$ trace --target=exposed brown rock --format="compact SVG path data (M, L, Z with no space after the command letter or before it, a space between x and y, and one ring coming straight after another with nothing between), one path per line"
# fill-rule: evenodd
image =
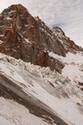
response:
M2 12L0 16L0 35L4 36L2 37L0 37L0 40L3 40L2 44L0 44L0 52L1 52L14 57L17 58L19 58L27 62L30 62L34 64L47 67L48 66L52 69L50 70L54 70L54 69L60 73L61 73L61 70L64 66L61 62L56 59L50 58L48 52L51 51L62 56L65 56L68 51L75 52L78 50L81 50L81 48L79 47L72 41L67 37L66 37L64 32L58 27L50 28L38 17L34 18L27 10L26 8L19 4L17 5L13 5L9 7Z
M2 14L0 14L0 21L4 19L2 18L4 18Z
M64 64L59 61L56 59L50 57L49 59L48 57L48 66L50 66L51 70L55 70L54 69L58 72L61 73L63 68L64 68Z
M49 55L48 57L48 52L45 52L41 50L37 53L39 54L36 54L36 58L34 64L37 64L38 65L47 67L48 65L48 61Z
M16 41L16 34L13 30L12 28L7 28L5 31L5 35L4 33L5 37L5 41L10 43L11 45L11 43Z
M68 52L76 53L76 51L83 51L83 48L82 48L79 46L75 44L75 42L68 37L67 37L63 31L60 27L53 27L52 30L54 33L56 37L56 39L60 41L60 43L61 41L64 46L65 51Z

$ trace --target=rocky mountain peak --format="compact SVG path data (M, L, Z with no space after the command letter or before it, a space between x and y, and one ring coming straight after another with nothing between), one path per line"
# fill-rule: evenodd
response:
M33 17L24 6L20 4L15 4L17 5L12 5L3 11L0 15L0 38L1 42L0 47L0 52L1 52L14 57L18 59L21 59L27 62L30 62L34 64L47 67L48 66L52 69L54 70L55 69L59 72L61 72L61 68L65 67L64 66L61 62L56 59L49 57L49 52L52 52L62 56L65 56L68 51L74 51L79 50L79 47L75 45L73 41L72 41L67 37L66 37L64 32L58 27L50 28L38 17Z

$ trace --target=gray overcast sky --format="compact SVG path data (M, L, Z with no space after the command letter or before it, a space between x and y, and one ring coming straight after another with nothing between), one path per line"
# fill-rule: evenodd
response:
M63 29L69 37L75 41L75 42L81 46L83 46L83 0L1 0L0 7L0 11L1 11L5 8L6 8L10 5L14 3L20 3L24 5L25 5L32 15L37 16L37 15L41 17L40 18L44 20L48 25L57 25L63 28Z

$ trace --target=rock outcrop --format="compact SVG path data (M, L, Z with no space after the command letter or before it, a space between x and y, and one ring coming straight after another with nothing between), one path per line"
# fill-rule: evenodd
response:
M53 31L55 35L57 40L63 44L61 45L63 45L66 52L69 52L76 53L76 51L83 51L83 48L82 48L79 46L75 44L75 42L68 37L67 37L63 31L60 27L56 27L56 26L52 28L52 32Z
M28 11L25 7L19 4L17 5L13 5L4 10L0 15L0 40L4 41L0 45L0 52L1 52L19 59L19 58L27 62L30 62L34 64L47 67L48 66L53 70L58 70L56 71L61 72L61 70L64 66L61 62L57 60L50 57L48 53L51 52L55 53L62 56L65 56L68 51L72 51L79 50L79 47L75 45L73 41L72 41L67 37L66 37L64 33L60 28L56 27L52 29L47 26L42 20L37 17L34 18Z

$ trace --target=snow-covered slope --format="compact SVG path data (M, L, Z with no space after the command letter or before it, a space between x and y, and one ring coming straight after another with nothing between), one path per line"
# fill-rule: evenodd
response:
M60 125L82 125L83 121L83 105L82 98L83 100L83 95L82 91L78 87L77 83L72 81L69 76L68 74L64 75L64 68L63 71L63 76L56 72L50 71L50 69L48 68L42 68L38 66L33 65L29 63L24 63L23 61L14 59L14 58L6 56L7 55L0 54L0 85L6 87L22 99L26 100L28 106L28 102L34 105L35 107L35 105L41 109L48 113L48 115L42 113L42 115L41 114L40 112L39 117L41 117L43 114L44 116L44 121L49 115L50 119L50 123L48 123L48 120L46 120L47 122L47 124L52 124L55 125L55 123L59 124ZM56 57L61 60L65 61L65 66L67 62L67 57L61 58L60 56ZM51 53L50 56L56 56ZM35 111L36 116L37 115L37 111ZM2 99L8 102L10 101ZM42 123L43 121L41 123L41 125L46 123ZM10 112L9 115L11 118ZM39 118L38 118L39 121L41 119ZM23 124L26 125L26 124L27 123ZM18 107L21 105L17 106Z
M78 51L76 54L68 53L65 58L57 55L51 52L52 53L49 53L50 56L54 58L56 58L61 61L61 62L65 64L65 66L62 71L63 76L67 77L73 82L79 83L83 83L83 53L81 52L78 53Z
M0 97L0 125L49 125L42 119L41 119L34 115L30 113L28 109L27 109L23 106L17 103L12 100L5 99L2 97Z

